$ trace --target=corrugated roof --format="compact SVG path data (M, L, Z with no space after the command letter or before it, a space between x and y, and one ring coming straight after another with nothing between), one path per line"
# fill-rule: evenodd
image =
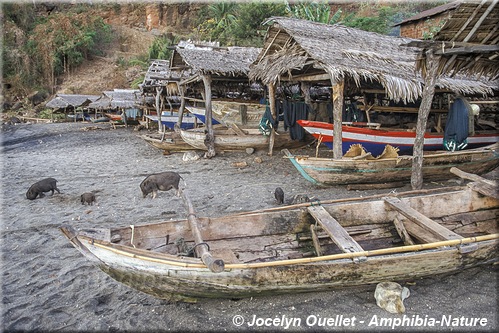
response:
M452 2L439 6L435 7L417 14L404 20L399 23L393 25L393 26L397 26L409 23L416 21L427 19L453 9L457 8L461 2L462 1L454 1L456 2Z

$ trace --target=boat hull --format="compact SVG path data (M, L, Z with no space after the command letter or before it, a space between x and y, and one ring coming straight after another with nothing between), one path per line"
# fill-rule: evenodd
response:
M163 114L161 118L161 123L165 126L170 129L174 129L175 124L177 124L178 118L178 114L176 113L172 114L168 113L169 114ZM191 129L195 127L197 122L195 117L191 116L193 115L188 115L184 114L180 128L185 129ZM146 115L146 118L150 119L151 121L158 122L158 116L156 115Z
M387 144L391 145L399 149L401 153L412 154L416 133L412 131L388 130L349 126L342 126L342 127L342 148L344 153L354 144L361 144L366 150L374 155L378 155L382 153ZM328 148L332 149L333 143L333 124L323 122L303 120L296 121L309 133L326 145ZM477 148L492 144L499 142L499 132L487 134L478 134L468 137L468 149ZM443 149L443 134L439 134L425 133L423 150L433 151Z
M324 158L317 158L305 156L294 156L288 155L291 162L304 178L317 185L335 185L354 184L387 183L411 180L413 159L412 155L406 155L393 158L375 159L364 159L344 158L340 159ZM445 180L456 176L450 172L451 167L456 167L465 172L481 175L491 171L499 166L499 144L477 149L450 152L432 153L426 152L423 157L422 170L423 180L429 181Z
M138 136L149 144L156 148L161 149L167 151L186 151L195 149L195 148L183 141L179 133L175 132L166 132L163 138L160 133L154 135L148 134Z
M373 284L383 281L398 281L419 278L458 271L479 265L498 261L499 238L496 218L499 207L499 200L484 196L466 186L422 191L413 191L389 195L344 199L277 207L266 210L213 218L199 218L198 226L214 257L218 257L223 253L231 252L233 257L224 257L225 264L223 272L215 273L209 270L201 259L173 253L179 245L178 238L191 243L195 240L187 220L172 221L110 229L76 232L70 226L61 228L66 237L83 255L119 282L156 297L172 300L192 301L198 298L237 298L325 290L350 286ZM332 253L306 255L305 251L311 242L309 235L315 220L307 213L319 207L342 223L342 228L362 246L362 251L340 251L326 236L320 240L322 249L332 249ZM397 200L438 224L439 228L422 229L393 210L387 209L387 200ZM394 220L400 220L411 235L422 243L402 246L395 241ZM458 233L464 236L442 241L438 229L444 228L444 235ZM267 255L251 259L255 252ZM292 246L298 246L296 251L290 251Z
M220 129L214 130L214 141L215 149L222 150L245 150L246 148L263 149L269 149L270 136L265 136L257 129L248 129L246 128L242 131L245 131L246 135L239 135L230 129L226 130ZM186 130L181 130L180 134L183 140L194 148L202 150L208 150L204 143L206 136L202 127L198 129ZM280 132L275 136L274 147L275 149L286 148L296 148L304 146L312 140L305 141L293 140L290 137L288 132Z

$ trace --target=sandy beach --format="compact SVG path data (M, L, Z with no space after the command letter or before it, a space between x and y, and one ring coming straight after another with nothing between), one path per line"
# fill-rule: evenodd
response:
M224 152L213 158L183 161L183 153L164 155L162 151L147 144L132 127L114 129L108 124L75 123L23 124L2 126L2 164L1 265L2 301L1 328L3 332L26 331L63 332L128 331L132 332L173 331L237 331L257 329L271 331L447 331L466 332L497 331L497 289L498 265L483 266L454 274L401 282L412 294L404 302L407 311L402 315L390 314L376 305L374 294L376 285L313 293L236 300L222 299L201 300L196 304L172 303L154 298L116 282L85 259L60 232L59 225L69 224L76 228L125 226L187 217L184 203L173 191L159 192L157 199L143 198L138 185L148 174L165 171L177 171L185 181L185 190L199 216L216 216L276 206L273 192L276 187L282 187L287 201L297 194L303 194L323 200L391 192L395 189L371 191L349 191L344 187L318 187L304 179L278 150L271 158L264 150L250 155L244 152ZM61 192L33 200L26 199L26 191L34 182L47 177L54 177ZM254 318L299 318L288 328L281 324L260 327L250 326ZM482 324L450 326L439 323L444 318L479 318ZM323 319L337 317L356 318L355 325L326 326ZM96 204L89 206L80 204L80 194L95 190ZM406 325L392 328L395 319L405 319ZM315 147L299 150L306 154L315 154ZM244 324L237 326L233 322L235 317L244 319ZM235 167L234 162L246 162L247 166L242 168ZM455 179L440 185L457 185ZM411 190L408 185L395 191ZM431 326L431 319L439 322Z

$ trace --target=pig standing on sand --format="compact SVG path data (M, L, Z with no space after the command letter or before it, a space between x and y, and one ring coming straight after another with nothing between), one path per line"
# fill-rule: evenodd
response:
M92 192L86 192L81 195L81 201L82 205L85 205L86 202L89 205L93 205L93 204L95 201L95 194Z
M150 175L143 180L140 185L141 190L144 198L150 193L152 192L152 198L156 197L159 190L163 191L167 191L173 188L177 189L176 195L180 197L179 186L179 182L182 177L178 173L174 172L164 172Z
M33 200L37 198L38 195L41 199L41 197L45 197L44 196L43 192L46 192L51 191L51 195L52 195L54 194L54 190L58 192L60 195L60 192L56 185L57 180L53 178L46 178L35 183L29 188L26 194L27 199Z

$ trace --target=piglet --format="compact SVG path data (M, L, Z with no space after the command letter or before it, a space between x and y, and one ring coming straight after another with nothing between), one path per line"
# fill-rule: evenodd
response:
M85 205L85 203L89 205L93 205L93 202L95 202L95 194L91 192L86 192L81 195L81 201L82 205Z

